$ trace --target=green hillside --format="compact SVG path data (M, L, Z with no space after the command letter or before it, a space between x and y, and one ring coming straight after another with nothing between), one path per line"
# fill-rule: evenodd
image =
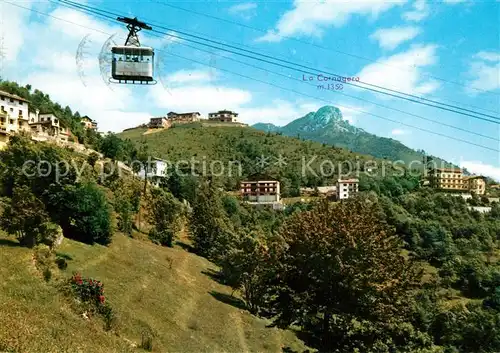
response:
M0 351L53 353L70 352L139 352L144 350L133 347L141 344L141 336L145 330L153 334L153 352L281 352L281 346L289 346L296 350L305 348L292 332L265 327L269 323L237 308L238 301L233 298L234 304L230 304L231 289L218 283L205 274L215 267L211 263L178 247L171 249L116 234L110 247L83 244L66 238L57 252L70 258L67 270L57 270L48 284L33 262L33 250L19 246L15 239L0 233L0 256L2 263L0 270L0 302L2 306L0 313ZM68 277L75 271L104 282L106 296L118 316L116 332L107 332L102 329L102 324L96 319L86 319L72 310L71 301L62 294L56 283L57 278Z
M253 126L254 128L265 131L278 132L288 136L296 137L298 136L302 138L348 149L358 153L371 155L377 158L384 158L394 161L401 160L407 163L414 161L421 161L424 156L423 151L416 151L393 139L374 135L352 125L348 121L344 120L340 109L332 106L324 106L317 111L309 113L303 117L297 119L282 127L267 123L258 123ZM437 163L446 162L438 158L434 157L434 159Z
M362 179L377 179L372 177L383 175L388 176L395 174L401 176L405 173L401 165L397 169L386 161L317 142L304 140L272 133L260 131L250 127L203 127L199 124L193 123L164 130L149 132L142 127L117 134L121 138L132 141L138 147L142 141L147 143L149 153L153 156L168 160L172 163L183 160L189 162L192 158L199 163L197 168L202 168L201 163L205 160L208 167L212 161L221 161L224 166L237 166L237 162L241 163L241 179L256 174L267 174L282 181L282 192L286 195L293 195L299 186L318 186L330 184L339 177L339 171L341 177L356 176ZM227 188L235 190L238 186L238 170L233 168L231 177L226 174L221 177ZM364 172L369 167L373 168L369 178ZM260 163L263 155L266 159L265 166ZM283 163L279 164L280 155Z

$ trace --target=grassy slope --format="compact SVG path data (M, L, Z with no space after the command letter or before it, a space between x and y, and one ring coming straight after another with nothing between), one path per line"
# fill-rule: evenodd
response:
M282 345L298 349L305 348L292 332L265 327L266 322L216 298L225 297L232 292L229 288L219 284L203 273L213 266L206 260L189 253L181 248L168 249L118 234L109 248L82 244L66 239L58 251L72 256L68 268L55 276L69 277L73 271L79 271L84 275L103 281L107 299L119 316L119 336L104 332L101 321L84 319L71 310L67 300L56 288L52 281L47 285L35 268L32 258L33 251L16 246L16 242L4 236L0 236L0 256L2 263L0 270L0 351L9 347L21 352L133 352L142 350L131 346L130 342L140 343L142 330L149 328L155 333L153 352L280 352Z
M323 162L332 162L335 168L335 173L328 174L331 168L328 163L324 167L325 173L332 179L336 179L338 175L338 168L341 162L351 161L351 171L358 165L364 165L366 161L374 159L370 157L312 141L305 141L286 136L272 135L268 136L265 132L248 127L202 127L198 124L190 124L143 135L148 129L140 128L126 131L119 134L121 138L129 139L136 143L144 139L147 143L152 156L166 159L172 162L183 160L189 161L194 157L198 162L216 160L221 160L226 167L233 160L242 162L244 178L251 173L256 164L256 159L262 155L270 158L266 170L270 175L291 172L298 175L305 169L306 177L313 175L306 169L306 165L319 174L319 167ZM275 163L279 154L285 158L286 166L279 168ZM385 169L389 175L394 170L388 165ZM380 172L382 160L376 160Z

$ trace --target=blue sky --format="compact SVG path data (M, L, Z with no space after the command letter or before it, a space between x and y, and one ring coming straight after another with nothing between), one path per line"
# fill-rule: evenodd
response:
M321 91L316 88L317 81L302 82L302 73L205 47L163 34L141 31L141 43L156 48L158 85L146 87L111 86L105 85L106 65L100 67L98 59L107 39L114 33L113 43L122 44L127 31L122 26L44 1L6 0L35 11L25 10L0 1L0 45L3 49L2 76L43 90L56 100L94 118L103 131L117 131L146 122L151 116L162 115L170 111L199 111L203 114L220 109L236 109L246 123L267 122L282 125L326 104L337 105L352 124L374 134L399 140L410 147L443 157L476 172L500 178L500 156L497 152L409 127L405 124L499 150L499 125L385 96L346 85L342 91ZM113 1L86 1L90 5L129 16L137 16L163 32L176 35L176 31L183 31L312 67L317 74L328 72L346 76L357 76L362 81L493 115L500 116L500 3L493 1L428 0L276 1ZM420 116L488 136L493 140L433 123L399 111ZM369 113L397 121L391 122L373 116ZM173 7L178 7L207 15L201 15ZM173 32L162 29L158 25L170 28ZM226 19L222 21L208 16Z

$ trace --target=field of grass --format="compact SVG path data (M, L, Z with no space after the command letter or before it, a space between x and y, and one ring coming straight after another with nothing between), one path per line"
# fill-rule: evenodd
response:
M0 272L0 351L57 353L66 352L140 352L141 334L146 330L153 334L153 352L278 352L287 346L298 351L306 348L293 332L265 327L269 323L251 315L242 309L239 300L230 297L231 289L213 280L209 274L213 266L210 262L194 255L178 246L172 249L163 247L117 234L109 247L87 245L66 239L56 252L66 254L70 259L66 271L58 270L50 281L46 282L34 265L33 250L18 246L17 241L4 235L0 235L0 257L2 261ZM96 318L86 319L72 310L68 299L57 288L58 279L69 278L74 271L103 282L106 298L118 316L116 331L106 332L103 328L103 323Z

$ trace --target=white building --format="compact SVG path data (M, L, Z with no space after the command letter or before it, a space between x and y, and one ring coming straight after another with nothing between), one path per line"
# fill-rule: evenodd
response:
M239 122L238 119L238 113L232 111L226 110L220 110L220 111L213 113L209 113L208 115L208 119L212 121L229 122Z
M141 165L141 168L138 174L140 178L145 178L146 172L146 166L148 170L147 177L149 179L153 179L158 178L167 177L168 169L168 161L161 159L157 158L153 158L149 162L145 162L149 165Z
M24 125L24 121L28 121L29 117L29 101L21 97L0 90L0 130L7 132L19 132L19 127Z
M339 200L346 199L352 197L358 193L359 181L358 179L349 179L343 180L339 179L337 182L337 197Z

